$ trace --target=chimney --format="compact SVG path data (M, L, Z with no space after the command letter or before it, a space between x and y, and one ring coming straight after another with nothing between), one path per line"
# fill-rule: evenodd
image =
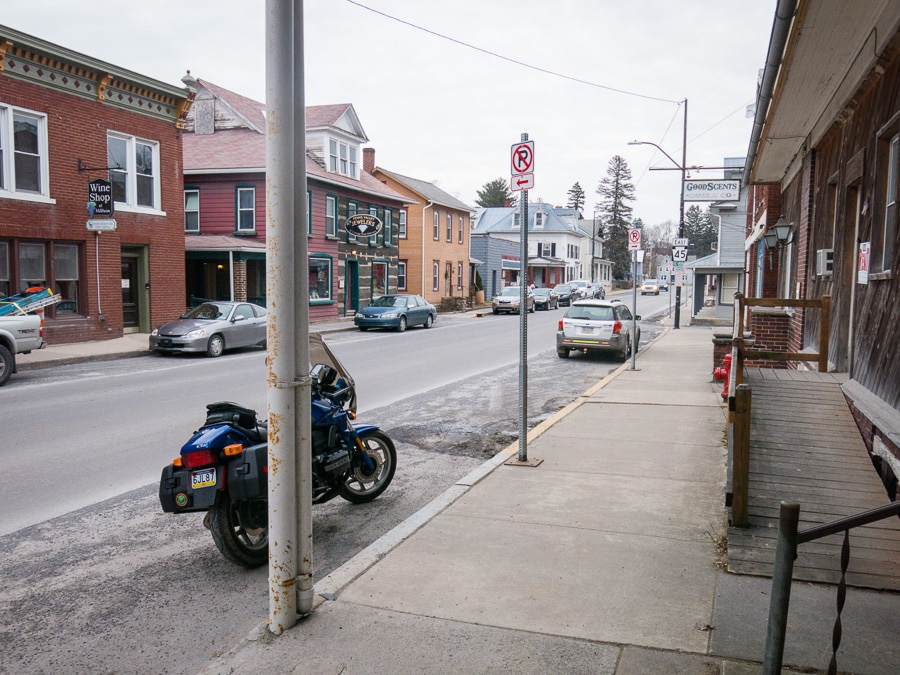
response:
M372 173L375 167L375 149L370 147L363 148L363 167L364 171L368 173Z

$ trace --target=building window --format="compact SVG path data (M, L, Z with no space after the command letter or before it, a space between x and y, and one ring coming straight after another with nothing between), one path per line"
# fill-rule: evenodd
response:
M310 303L313 304L328 302L332 301L332 259L330 256L318 255L309 256L309 272L308 283L309 287Z
M200 196L199 189L193 188L185 188L184 194L185 232L200 233L200 217L199 204Z
M49 198L49 165L47 145L47 123L45 115L13 107L0 104L0 195L22 198L39 197Z
M463 287L463 262L457 262L457 289L461 290Z
M520 213L516 211L513 215L513 226L512 224L513 229L520 229Z
M388 294L388 263L384 261L376 261L372 263L372 297L375 298Z
M357 156L357 147L333 138L329 138L329 169L332 173L336 173L354 178L358 178Z
M452 239L452 214L448 212L447 214L446 231L446 241L451 243Z
M236 187L236 232L241 233L255 233L255 187Z
M398 261L398 290L407 290L407 265L406 261Z
M307 226L307 235L313 235L312 216L312 193L308 189L307 194L307 206L306 210Z
M875 253L874 267L877 271L886 272L891 270L895 238L898 225L898 197L900 197L900 134L895 134L889 141L887 157L883 228L878 241L874 244L881 249Z
M18 247L19 251L19 277L20 283L19 292L23 292L32 287L46 287L45 245L41 243L20 243Z
M398 237L401 239L407 239L407 209L401 209L398 213L399 220L398 225Z
M461 214L458 219L458 243L462 244L464 240L464 222L463 217Z
M348 219L358 213L358 203L354 200L348 200L346 210ZM347 232L346 234L347 238L347 242L358 242L358 237Z
M439 240L439 213L435 210L433 213L433 240Z
M535 228L543 228L544 224L544 213L541 211L537 211L535 214Z
M433 279L432 290L436 293L439 289L440 264L439 261L433 261Z
M67 301L59 303L56 307L56 314L69 313L78 313L78 283L79 279L78 246L74 244L55 244L53 248L55 290Z
M393 236L392 232L393 226L393 213L392 209L385 208L384 211L382 237L382 241L385 246L393 246Z
M326 195L326 236L331 237L337 237L337 210L338 200L336 196L332 195Z
M0 296L6 296L10 295L10 276L9 253L9 247L7 242L0 242Z
M159 160L159 147L158 143L120 134L108 133L107 140L108 160L110 168L109 179L112 185L113 199L117 208L149 209L160 210Z
M368 237L368 242L370 246L377 246L379 242L379 234L377 233ZM370 205L368 212L372 217L378 218L378 207L374 205Z

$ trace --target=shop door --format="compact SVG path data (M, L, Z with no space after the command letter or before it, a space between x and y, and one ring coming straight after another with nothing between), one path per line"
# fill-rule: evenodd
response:
M359 271L358 262L354 260L346 260L346 267L345 314L354 314L359 308L360 304L359 291Z
M123 326L126 330L130 328L139 329L139 318L140 314L139 307L138 276L138 258L133 258L123 257L121 265L122 271L121 279L123 310Z

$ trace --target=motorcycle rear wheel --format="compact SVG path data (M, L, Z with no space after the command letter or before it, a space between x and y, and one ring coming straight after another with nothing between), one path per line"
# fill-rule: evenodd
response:
M364 503L374 500L388 487L394 475L396 467L396 451L393 443L389 437L380 431L373 430L360 437L369 457L374 460L376 466L372 474L365 474L363 467L355 467L338 487L340 495L346 500L357 504Z
M216 546L224 557L231 562L246 568L256 568L268 562L268 542L267 505L264 500L243 500L234 502L227 495L223 495L210 510L210 530Z

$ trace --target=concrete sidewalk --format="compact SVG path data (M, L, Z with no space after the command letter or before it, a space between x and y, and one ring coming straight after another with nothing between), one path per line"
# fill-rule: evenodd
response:
M431 673L474 672L659 673L758 672L763 650L750 656L714 656L712 647L725 527L725 412L717 386L711 382L712 333L710 328L688 327L668 332L639 355L634 372L628 363L530 433L528 457L544 460L536 469L503 463L517 453L516 443L331 575L317 583L315 612L278 638L267 634L262 623L254 634L206 668L205 673ZM830 652L821 652L815 665L826 668ZM739 590L757 594L756 586ZM747 634L733 638L743 645Z

